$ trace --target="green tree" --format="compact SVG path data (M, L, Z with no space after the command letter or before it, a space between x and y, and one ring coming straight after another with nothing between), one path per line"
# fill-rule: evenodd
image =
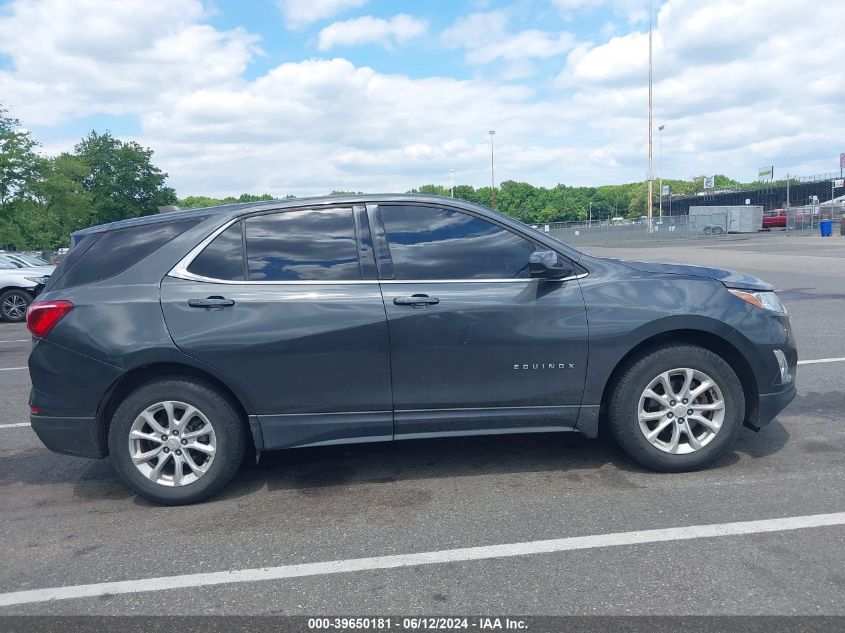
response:
M22 129L20 121L10 116L7 110L0 105L0 247L13 247L22 240L22 234L19 220L25 209L32 205L32 185L37 181L42 161L36 152L38 144L29 131Z
M33 185L33 193L37 203L19 220L24 227L23 248L55 248L67 245L69 233L93 224L92 197L85 189L84 184L89 175L89 167L77 156L65 153L53 158L43 159L39 178Z
M627 215L628 219L637 219L647 214L647 201L648 197L646 184L638 183L631 193L629 199Z
M8 111L0 106L0 213L5 212L9 205L18 199L27 195L29 189L28 185L34 181L37 175L39 164L39 158L35 150L38 144L29 131L22 129L20 121L8 115Z
M151 163L153 151L133 141L125 142L115 138L108 132L101 134L93 131L75 146L75 152L90 171L84 182L84 189L90 196L95 221L101 223L156 213L158 207L176 203L175 191L164 184L168 175Z

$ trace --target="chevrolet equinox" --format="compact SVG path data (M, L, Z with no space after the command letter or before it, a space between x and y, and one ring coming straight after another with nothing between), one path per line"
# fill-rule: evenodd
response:
M192 503L213 495L231 480L248 452L307 446L480 434L574 431L594 438L603 424L628 456L651 470L673 472L700 469L728 451L743 424L759 430L794 398L797 352L787 313L771 285L749 275L708 267L626 261L588 256L533 228L483 207L451 199L414 195L380 195L263 202L160 214L84 229L73 234L71 248L26 316L34 344L29 358L31 426L52 451L92 458L109 456L127 485L143 497L164 504Z

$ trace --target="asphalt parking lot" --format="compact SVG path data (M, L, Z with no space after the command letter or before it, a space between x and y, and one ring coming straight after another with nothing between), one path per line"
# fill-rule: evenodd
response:
M23 325L0 324L0 530L2 545L0 615L37 613L86 614L458 614L845 614L845 341L845 239L772 235L716 242L694 241L627 248L589 248L590 253L625 258L705 264L748 271L776 284L792 316L801 359L811 362L798 368L798 398L759 435L744 428L733 452L706 471L674 475L656 474L637 467L613 445L572 435L472 438L298 450L264 455L258 465L247 464L221 497L194 507L159 508L131 494L107 461L77 459L48 453L25 422L29 382L25 364L30 341ZM799 529L764 528L755 522L725 536L708 536L693 527L680 540L657 533L650 542L638 541L631 532L832 514L841 519L813 520ZM56 601L38 601L9 593L56 587ZM546 547L537 541L619 533L609 540L561 541ZM221 583L196 574L250 570ZM425 561L382 557L430 552ZM462 548L509 545L496 551L468 553ZM117 592L98 583L130 581ZM332 566L293 567L328 561L347 562ZM171 577L184 575L194 578L175 584ZM357 565L347 561L362 558L375 562ZM100 587L86 595L79 585Z

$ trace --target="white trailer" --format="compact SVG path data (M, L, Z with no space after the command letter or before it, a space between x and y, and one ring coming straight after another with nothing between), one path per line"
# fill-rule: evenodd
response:
M705 234L740 233L750 233L762 230L763 206L738 205L736 206L691 206L689 210L689 227L691 232L701 232Z

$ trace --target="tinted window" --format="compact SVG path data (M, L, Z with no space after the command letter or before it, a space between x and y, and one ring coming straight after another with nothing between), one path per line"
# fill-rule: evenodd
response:
M156 250L166 243L204 218L195 216L194 218L114 229L101 233L87 234L75 243L51 277L46 290L55 290L101 280L115 275L125 270Z
M330 209L283 212L249 218L245 222L248 267L250 280L288 281L293 280L354 280L360 278L352 209Z
M450 209L421 206L379 206L393 263L395 279L504 279L529 277L528 266L529 255L536 249L534 244L486 220Z
M237 222L216 237L193 261L188 268L188 271L194 274L215 279L228 280L244 280L244 267L241 223Z

